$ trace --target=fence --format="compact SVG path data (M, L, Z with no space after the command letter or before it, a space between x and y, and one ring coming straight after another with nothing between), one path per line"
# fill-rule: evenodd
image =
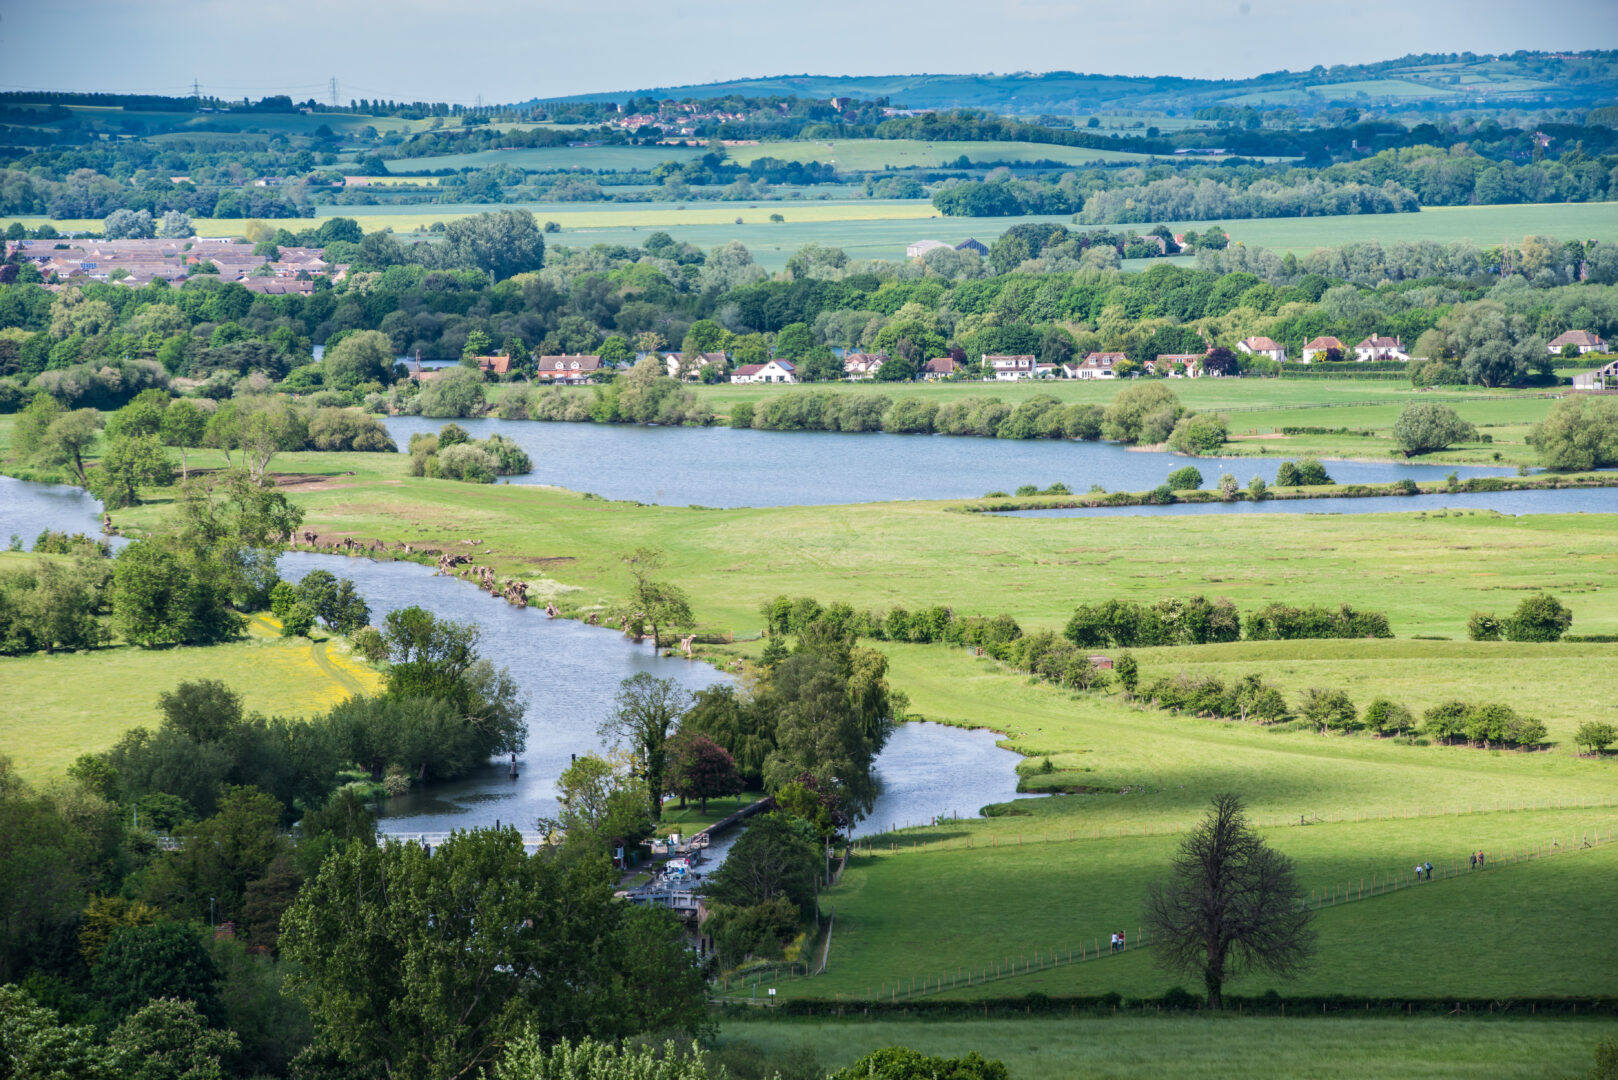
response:
M1190 822L1099 827L1033 834L1017 833L1014 840L994 832L983 838L971 836L930 839L924 833L886 834L854 840L852 854L872 856L917 852L933 852L1017 847L1039 844L1178 835L1188 830ZM1259 828L1282 828L1314 825L1421 819L1474 814L1517 813L1614 808L1618 803L1618 796L1605 796L1600 799L1584 796L1550 799L1493 801L1425 807L1350 811L1306 812L1293 819L1292 815L1249 818Z
M1096 934L1090 942L1044 952L1036 948L1031 961L1027 952L997 963L902 979L870 988L863 994L835 992L831 1003L894 1002L1021 977L1078 963L1091 962L1116 953L1111 947L1103 953ZM1428 884L1427 879L1416 880L1413 871L1390 872L1311 891L1304 903L1312 911L1375 898ZM1575 853L1612 843L1615 834L1610 828L1605 832L1571 834L1564 845L1561 836L1489 857L1488 866L1509 866L1554 855ZM1434 867L1432 881L1492 872L1487 868L1474 872L1454 860ZM1134 937L1126 937L1126 951L1150 947L1151 939L1145 928L1137 928Z

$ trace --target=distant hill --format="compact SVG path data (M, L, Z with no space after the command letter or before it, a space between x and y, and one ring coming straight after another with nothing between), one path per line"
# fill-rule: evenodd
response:
M1214 105L1292 107L1305 111L1334 106L1412 106L1458 108L1513 104L1567 106L1599 104L1618 97L1618 51L1555 54L1522 52L1501 57L1465 53L1412 56L1373 64L1317 68L1304 72L1281 71L1241 80L1117 76L1068 72L996 74L925 74L869 76L785 75L672 87L655 87L576 95L547 101L611 101L646 96L681 99L729 96L880 99L914 109L981 108L1009 114L1071 114L1121 108L1176 110Z

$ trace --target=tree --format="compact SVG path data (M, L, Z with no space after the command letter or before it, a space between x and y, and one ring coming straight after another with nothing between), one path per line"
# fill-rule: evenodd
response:
M95 442L102 426L102 420L97 410L86 408L62 414L53 419L39 440L36 455L43 463L53 465L70 465L81 486L89 486L83 458L88 448Z
M196 742L221 742L242 723L243 715L242 697L222 681L209 679L179 682L174 691L159 693L158 707L164 718L165 726L181 732Z
M93 985L96 996L114 1018L120 1020L137 1011L153 998L165 997L194 1002L199 1011L211 1018L222 1018L222 1007L218 995L220 971L193 927L166 919L148 925L123 927L112 933L94 970Z
M13 452L26 459L38 455L43 445L45 435L54 421L62 415L64 411L60 403L52 395L42 392L36 392L29 404L18 413L14 424L11 448Z
M1513 613L1501 623L1506 640L1520 642L1543 642L1558 641L1571 626L1573 619L1571 611L1554 596L1543 592L1525 598Z
M285 399L277 397L263 400L242 411L239 442L250 478L256 483L263 483L270 463L276 453L301 449L307 442L307 424L304 414Z
M712 740L701 734L681 731L668 743L669 789L682 799L698 799L701 814L706 814L708 799L736 795L743 790L743 782L731 754Z
M1201 413L1183 417L1175 424L1167 442L1171 449L1181 453L1196 455L1216 453L1225 443L1228 435L1228 423L1223 415L1210 413Z
M1618 465L1618 398L1571 396L1558 401L1543 420L1533 426L1526 440L1537 451L1541 464L1550 469L1565 470L1585 470Z
M1102 423L1103 437L1123 443L1158 442L1165 440L1184 411L1176 395L1160 382L1133 383L1120 390L1106 410Z
M1303 970L1315 950L1310 913L1300 894L1291 860L1270 848L1247 821L1241 799L1232 793L1215 795L1209 813L1181 843L1168 880L1151 886L1144 911L1155 962L1169 970L1202 975L1211 1008L1221 1009L1223 983L1248 971L1261 971L1286 979Z
M110 510L139 504L140 486L166 486L173 483L172 467L156 435L119 436L109 441L98 467L90 479L90 489Z
M1618 726L1603 721L1585 721L1575 730L1574 741L1592 755L1598 757L1618 739Z
M532 214L526 210L502 210L460 218L447 224L444 235L444 256L451 265L473 267L484 270L498 281L524 272L539 270L544 264L545 244L542 233Z
M1376 697L1366 708L1363 718L1364 726L1380 735L1398 736L1414 731L1414 719L1409 709L1384 697Z
M1198 469L1193 466L1185 466L1170 473L1167 479L1168 486L1174 490L1196 490L1200 488L1204 478Z
M182 458L182 480L188 478L188 467L187 452L189 448L201 446L207 426L207 415L192 402L182 399L173 402L164 410L160 428L160 434L163 444L180 449Z
M1501 622L1492 613L1474 612L1469 618L1467 627L1469 640L1478 641L1500 641L1502 630Z
M462 350L461 358L463 366L476 357L490 354L494 344L492 337L486 332L481 329L474 328L468 334ZM476 367L475 362L470 365Z
M1351 731L1358 725L1358 712L1345 691L1313 687L1306 690L1300 700L1297 711L1301 719L1315 727L1324 735L1328 730Z
M1543 338L1533 332L1524 315L1508 313L1504 304L1496 300L1483 300L1472 303L1455 304L1434 328L1443 335L1445 352L1456 357L1468 382L1494 387L1520 383L1538 361L1548 355Z
M348 390L365 383L378 383L385 384L391 380L396 351L388 335L376 330L364 330L346 336L324 354L321 364L326 385L334 389Z
M1444 449L1458 442L1474 440L1478 436L1475 427L1461 418L1452 407L1432 402L1412 402L1403 408L1393 427L1394 440L1407 458L1415 455Z
M63 1025L54 1010L38 1004L20 987L0 984L0 1066L9 1080L115 1080L123 1075L114 1071L92 1027Z
M650 1046L618 1046L586 1038L574 1044L565 1038L552 1046L530 1031L508 1044L493 1071L491 1080L715 1080L725 1075L724 1069L712 1073L707 1067L705 1054L697 1044L692 1044L688 1055L680 1053L674 1042L668 1040L660 1049Z
M151 212L144 209L137 211L126 209L118 209L109 214L103 223L103 235L109 239L148 239L155 237L155 228Z
M400 1080L470 1077L494 1063L504 1045L528 1032L547 1044L564 1036L618 1039L647 1030L694 1029L705 1022L702 983L694 955L679 946L679 925L665 912L639 911L612 899L616 877L602 856L527 854L515 828L455 833L428 856L417 844L388 841L382 848L356 841L331 854L282 920L281 953L298 965L287 979L288 991L309 1006L318 1045L358 1075L382 1074Z
M820 867L820 854L787 817L778 812L753 817L727 855L725 862L709 876L705 891L715 902L748 908L776 899L785 899L802 914L810 911L815 901L815 880Z
M583 840L596 842L604 849L631 845L652 832L644 781L631 775L623 761L611 762L595 754L585 754L571 762L557 780L557 796L561 809L559 827L565 831L570 845Z
M622 681L615 699L614 713L599 725L601 738L617 745L625 744L636 757L646 780L649 815L654 823L661 820L662 797L667 790L667 744L670 732L690 703L690 695L671 679L657 679L644 671Z
M181 239L195 235L194 225L189 215L181 211L172 209L165 212L157 226L156 233L159 238L168 239Z
M201 579L190 566L157 540L140 540L125 547L115 559L112 621L115 630L133 644L149 647L174 644L199 644L225 640L237 636L246 621L228 608L229 594L221 583Z
M195 1002L166 997L150 1001L120 1024L108 1038L107 1051L114 1073L123 1080L226 1080L225 1062L235 1057L240 1048L240 1039L233 1031L212 1029Z
M1114 663L1114 674L1125 693L1126 697L1132 697L1138 685L1139 673L1138 661L1132 653L1124 652L1117 657Z
M632 577L629 599L630 616L632 620L643 620L650 629L654 648L661 644L660 630L674 630L689 627L693 620L689 600L684 591L672 584L655 580L650 576L664 566L665 558L661 550L643 547L622 558Z
M893 1046L871 1051L845 1068L831 1074L829 1080L946 1080L1009 1080L1010 1074L1002 1061L982 1058L975 1050L957 1058L928 1056L908 1047Z

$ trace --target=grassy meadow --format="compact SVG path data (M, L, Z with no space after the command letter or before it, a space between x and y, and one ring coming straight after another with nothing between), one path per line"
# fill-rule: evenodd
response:
M1566 1080L1588 1074L1595 1045L1618 1032L1612 1021L1438 1017L1345 1019L1340 1017L1290 1018L1189 1015L1119 1016L939 1021L928 1019L725 1019L718 1045L750 1043L776 1055L809 1047L825 1067L843 1067L872 1049L903 1044L933 1055L960 1056L974 1050L1005 1063L1015 1080L1070 1080L1080 1076L1113 1080L1157 1080L1168 1075L1187 1080L1337 1080L1346 1075L1391 1075L1429 1080Z
M728 148L727 156L743 166L763 157L803 163L820 162L834 165L841 171L873 171L886 169L935 168L953 165L963 154L973 163L1026 163L1053 161L1074 165L1102 162L1145 162L1150 156L1135 152L1013 141L928 141L908 139L842 139L833 141L806 141L772 142Z
M238 642L214 646L145 649L120 644L87 652L0 657L0 682L9 705L0 712L0 754L11 758L25 777L42 778L57 774L81 754L107 749L129 728L160 723L157 697L185 679L218 678L242 693L246 710L273 715L314 715L356 693L376 691L382 681L372 666L351 654L342 638L282 640L273 618L258 615L250 621L248 637Z

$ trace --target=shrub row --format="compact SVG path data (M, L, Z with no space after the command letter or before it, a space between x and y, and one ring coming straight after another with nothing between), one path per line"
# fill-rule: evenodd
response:
M1078 647L1142 647L1218 643L1241 640L1244 621L1230 600L1222 598L1211 601L1199 595L1188 598L1166 598L1150 605L1117 599L1077 607L1063 634ZM1334 610L1313 606L1304 609L1274 602L1246 617L1247 640L1280 640L1326 638L1392 637L1392 633L1385 613L1358 611L1345 604Z

